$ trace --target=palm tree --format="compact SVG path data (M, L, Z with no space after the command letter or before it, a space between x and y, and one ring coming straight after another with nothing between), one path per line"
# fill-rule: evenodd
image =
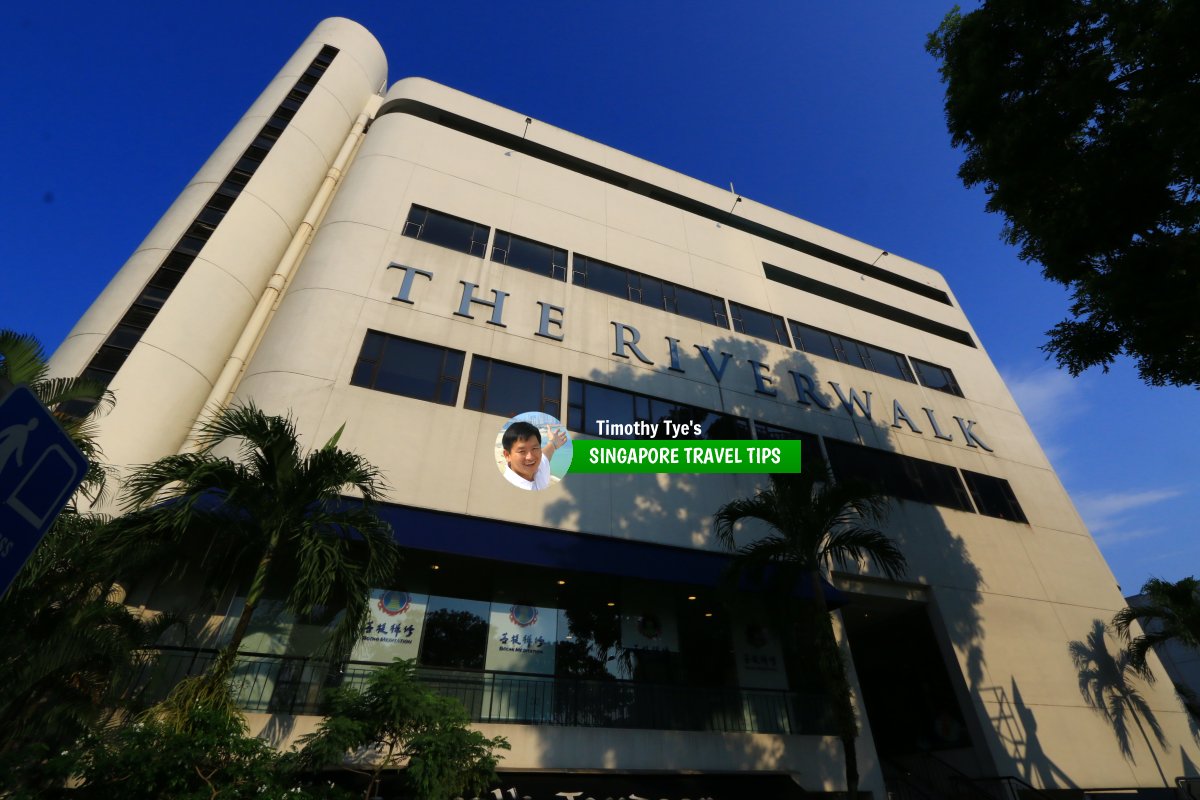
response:
M168 615L142 620L125 606L113 577L118 567L104 543L104 518L67 512L60 515L0 603L0 717L10 722L0 733L0 753L11 753L34 741L51 747L70 744L110 715L121 691L137 670L148 662L146 647L176 620Z
M89 467L80 491L86 497L94 499L102 495L107 477L107 470L102 461L103 454L95 440L95 418L112 407L114 397L102 382L84 378L50 377L48 360L40 343L34 336L5 329L0 331L0 388L5 380L12 384L25 384L50 411L87 460ZM70 409L87 409L83 415L72 413Z
M199 428L196 451L169 456L137 469L127 481L123 503L131 513L121 524L123 537L131 541L153 541L186 551L189 542L202 541L226 577L237 559L248 558L253 564L253 576L234 632L201 686L214 690L205 697L227 693L226 679L269 582L285 576L288 585L283 608L301 618L326 610L345 608L326 647L337 657L349 652L369 615L369 590L393 578L400 559L390 526L378 516L375 506L386 490L381 473L364 458L336 447L341 429L322 447L303 454L292 418L268 415L251 403L222 409ZM227 442L237 444L239 460L218 455L213 451Z
M106 518L80 512L74 498L56 519L0 601L0 717L9 722L0 733L0 772L7 775L10 789L40 787L46 780L46 760L112 717L121 690L149 657L144 647L175 621L171 617L143 620L123 605L121 588L115 581L123 555L110 548L105 534ZM35 337L0 329L0 388L6 383L26 386L49 409L90 464L79 493L94 500L102 494L108 470L95 440L94 418L112 405L112 395L100 382L77 378L50 378L44 350ZM88 409L81 417L67 412L65 408L81 402Z
M1113 625L1126 642L1130 665L1146 678L1153 680L1146 659L1150 650L1172 640L1192 648L1200 648L1200 581L1193 577L1187 577L1173 583L1157 578L1150 578L1141 589L1142 601L1123 609L1114 616ZM1142 633L1135 636L1132 626L1135 621L1139 623Z
M843 746L847 789L851 800L857 798L858 772L855 744L858 730L845 662L835 638L821 576L834 566L844 567L851 563L861 567L870 562L891 579L903 576L907 561L892 541L876 527L885 518L886 499L868 486L850 481L834 483L824 462L813 462L800 474L771 474L769 488L758 490L753 498L733 500L720 508L714 516L714 532L719 542L737 553L731 569L734 575L750 575L766 581L780 612L777 622L792 652L802 652L798 623L808 621L816 639L817 668L832 706L834 723ZM735 527L745 520L759 520L769 528L767 535L737 547ZM811 602L796 602L797 593L807 589Z

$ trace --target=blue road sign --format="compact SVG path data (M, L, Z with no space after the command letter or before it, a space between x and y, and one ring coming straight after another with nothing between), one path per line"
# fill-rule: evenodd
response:
M0 596L5 592L55 519L84 478L88 463L50 413L27 387L18 386L0 401Z

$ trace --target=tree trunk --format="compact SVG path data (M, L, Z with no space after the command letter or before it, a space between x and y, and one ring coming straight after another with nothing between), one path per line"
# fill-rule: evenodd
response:
M826 604L819 570L813 570L812 575L814 622L820 668L834 716L834 723L843 746L847 797L851 800L857 800L859 778L856 745L858 729L845 663L834 634L830 612Z
M272 533L267 546L259 562L240 616L230 641L224 651L230 654L236 655L247 633L250 622L263 594L271 565L281 537L281 532L277 529Z

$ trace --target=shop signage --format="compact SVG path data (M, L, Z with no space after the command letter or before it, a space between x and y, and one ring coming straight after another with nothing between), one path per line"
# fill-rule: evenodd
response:
M934 408L921 407L919 412L910 412L894 397L890 404L877 402L873 392L844 386L834 380L826 382L833 392L830 396L808 372L786 369L784 375L776 374L767 363L745 358L741 374L750 373L755 393L770 397L789 397L798 404L830 413L844 412L852 418L856 417L949 442L959 442L967 447L994 452L977 431L977 421L950 414L939 415ZM661 354L649 347L635 326L611 319L613 349L609 355L651 366L664 365L668 371L686 374L680 340L665 335ZM486 314L486 323L505 329L504 310L509 293L494 289L482 293L478 284L460 279L461 291L459 304L453 315L475 320L475 314ZM532 334L554 341L564 341L566 308L538 300L538 328ZM693 343L692 348L698 352L704 368L719 386L725 378L730 364L739 362L732 353L721 351L715 354L709 345ZM402 270L403 276L394 301L415 305L412 298L416 276L431 282L433 272L391 262L387 268Z

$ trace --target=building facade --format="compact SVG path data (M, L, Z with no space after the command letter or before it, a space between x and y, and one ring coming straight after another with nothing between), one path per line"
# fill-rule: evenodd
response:
M847 600L837 620L861 713L861 785L879 795L926 751L971 777L1014 776L1039 788L1165 788L1200 760L1188 717L1166 683L1143 684L1109 668L1119 648L1103 626L1125 602L1101 555L946 282L936 271L422 78L388 83L383 48L353 21L322 21L232 130L55 353L53 370L107 381L118 403L102 421L100 442L111 463L133 466L182 450L204 410L237 400L294 416L306 443L323 443L345 423L341 444L380 466L394 490L385 512L409 554L403 574L376 593L377 622L354 654L360 663L412 656L467 703L480 728L513 742L502 766L508 783L570 792L585 772L614 794L748 796L739 783L777 774L812 792L844 789L840 748L803 658L787 660L771 634L769 607L726 602L718 587L728 558L712 536L711 515L724 501L754 494L760 475L562 475L545 491L522 493L497 468L497 435L512 415L531 411L560 419L573 438L606 438L609 425L693 421L701 439L799 439L838 473L877 480L894 496L887 530L910 561L903 583L868 572L832 576ZM289 714L291 737L315 724L294 687L317 681L308 662L308 626L264 623L252 646L292 671L254 671L257 726ZM153 608L184 606L192 587L151 583L134 589L129 601ZM215 612L233 613L239 589L232 584Z

